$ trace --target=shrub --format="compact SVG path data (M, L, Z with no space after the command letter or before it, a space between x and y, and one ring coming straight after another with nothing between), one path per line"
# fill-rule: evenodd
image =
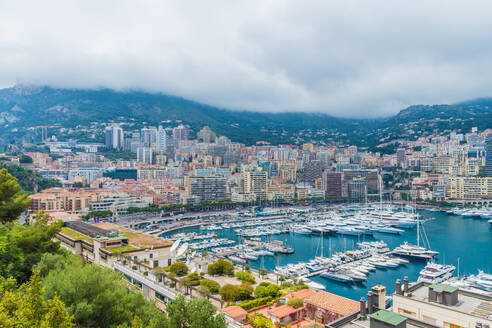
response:
M207 269L209 275L232 275L234 271L234 266L231 262L221 259L219 259L219 260L209 265Z
M238 271L240 272L236 272L236 278L242 282L255 283L255 279L252 275L251 273L243 271Z
M222 287L219 289L219 293L223 300L226 301L230 301L234 302L236 301L248 299L250 297L252 288L251 285L249 285L244 283L241 285L237 285L227 284Z
M266 297L262 298L259 298L251 300L241 302L239 305L241 307L245 310L250 310L266 304L272 300L272 298L270 297Z
M268 283L263 283L259 285L255 289L254 293L255 297L260 298L266 297L270 297L274 298L278 297L280 293L281 287L277 285Z
M255 328L273 328L273 325L270 319L266 318L264 315L257 313L258 314L250 315L248 317L248 322Z
M184 262L181 262L180 261L173 263L170 267L170 271L178 276L183 276L187 274L188 270L188 268Z
M200 281L200 285L209 289L211 293L215 294L219 292L220 284L217 282L213 280L209 279L204 279Z
M300 298L295 298L290 300L286 303L296 309L303 306L303 300Z

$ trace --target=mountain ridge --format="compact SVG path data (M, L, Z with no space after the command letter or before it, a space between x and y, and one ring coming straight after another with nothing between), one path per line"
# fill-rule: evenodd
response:
M133 90L124 92L107 89L65 89L42 86L15 86L10 88L0 89L0 133L5 135L0 141L5 143L6 136L15 137L15 131L24 130L37 126L59 124L66 127L84 126L94 122L132 122L136 128L145 124L154 125L170 120L179 121L189 125L195 132L205 125L209 126L220 135L225 135L235 141L251 144L261 140L273 143L296 143L314 140L322 140L328 143L338 142L345 143L352 143L362 146L374 146L382 138L386 138L388 133L391 140L406 135L402 126L415 122L420 122L417 127L427 130L436 124L424 124L436 120L448 120L448 126L452 128L468 128L471 122L482 128L491 126L491 110L492 98L482 98L452 105L414 105L401 110L398 114L386 118L366 119L341 118L322 113L286 112L274 113L224 109L179 97ZM438 124L439 131L447 129L446 124Z

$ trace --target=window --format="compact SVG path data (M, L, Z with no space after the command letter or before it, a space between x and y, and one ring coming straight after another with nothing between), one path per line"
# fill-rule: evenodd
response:
M400 308L398 310L399 314L401 314L414 317L416 316L416 313L411 311Z
M157 292L155 292L155 297L161 301L165 303L167 302L167 297L166 297L163 295Z
M444 327L449 328L465 328L459 325L447 322L444 322Z
M427 323L435 325L437 320L431 317L429 317L425 315L423 315L422 318L423 321Z

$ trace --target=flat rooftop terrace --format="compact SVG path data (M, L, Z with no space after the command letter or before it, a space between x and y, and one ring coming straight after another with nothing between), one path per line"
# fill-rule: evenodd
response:
M492 319L492 297L472 293L468 292L464 292L458 289L458 303L453 306L449 306L433 302L430 302L428 297L429 291L429 286L422 285L413 291L410 297L408 298L447 308L486 319Z

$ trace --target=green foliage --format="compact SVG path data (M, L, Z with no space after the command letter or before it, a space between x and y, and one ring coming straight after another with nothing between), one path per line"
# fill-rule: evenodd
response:
M234 266L231 262L221 259L220 259L215 262L209 265L207 269L209 275L232 275L234 271Z
M14 289L15 281L13 278L6 280L0 280L0 327L29 327L52 328L69 328L74 326L73 317L67 313L65 305L56 294L46 300L43 296L44 291L41 282L38 271L35 271L28 282L27 282L18 289Z
M33 163L33 159L30 157L24 154L22 154L18 156L19 158L19 162L23 164L29 164Z
M12 222L18 219L19 215L29 207L31 200L23 192L16 178L9 174L6 169L0 169L0 223Z
M62 222L55 222L48 225L47 216L40 213L33 220L30 225L13 224L10 229L0 226L0 275L4 277L15 277L18 282L22 284L28 281L31 275L33 266L37 264L45 253L55 254L60 252L59 243L52 240L61 227Z
M236 272L236 278L241 281L243 282L247 282L253 284L255 283L255 279L252 275L251 273L244 271L240 271Z
M180 295L172 303L167 306L167 311L169 318L169 327L176 328L226 328L227 326L224 316L221 314L217 315L215 307L207 300L203 299L195 299L187 300L184 296Z
M135 293L129 290L121 278L120 274L108 269L91 264L86 264L78 257L70 255L63 258L59 257L57 262L53 256L45 256L39 265L42 271L47 273L43 280L46 292L45 297L51 298L57 295L66 304L68 312L74 316L75 323L80 327L116 327L120 324L124 327L129 326L137 315L142 321L144 327L161 328L167 328L167 321L165 315L158 309L146 300L141 293Z
M172 273L178 276L183 276L187 274L188 270L188 268L184 262L178 261L171 265L169 269L171 273Z
M117 160L119 159L124 160L128 160L135 159L137 158L136 153L134 153L127 151L121 151L114 149L113 149L104 148L100 150L99 154L104 155L104 157L110 160Z
M219 292L220 284L217 282L213 280L209 279L204 279L200 281L200 286L208 288L211 293L216 294Z
M272 301L272 297L268 296L268 297L257 298L255 299L241 302L239 305L241 307L245 310L249 310L266 304L271 301Z
M302 299L300 298L295 298L288 301L287 300L287 304L291 306L296 309L303 306L304 304Z
M89 219L92 217L96 217L94 218L101 217L108 217L112 215L114 213L110 210L102 210L100 211L89 211L88 214L84 215L83 218L85 220Z
M238 285L226 284L219 289L219 293L223 300L226 301L231 301L233 302L248 299L250 296L252 292L252 288L250 284L244 283L240 285Z
M270 319L267 318L263 315L258 313L253 315L248 315L248 322L255 328L272 328L274 327Z
M270 297L274 298L278 297L280 293L281 287L275 284L274 284L263 282L255 288L254 295L258 298Z
M0 168L1 167L5 168L13 177L17 178L19 184L24 191L31 192L38 192L49 188L56 187L60 187L63 185L57 180L53 179L43 178L38 172L28 169L23 168L23 167L18 165L14 165L0 164Z

